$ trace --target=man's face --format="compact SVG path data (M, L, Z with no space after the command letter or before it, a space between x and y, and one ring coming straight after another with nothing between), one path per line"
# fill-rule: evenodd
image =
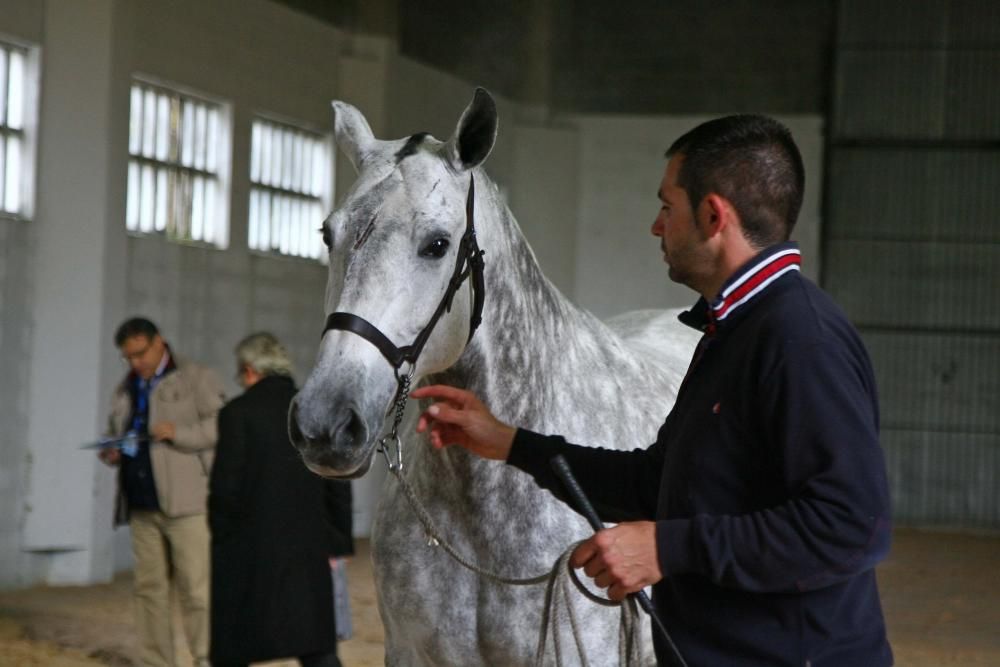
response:
M165 346L163 339L158 334L150 338L143 334L139 334L125 339L120 348L122 358L139 377L148 380L153 377L163 357Z
M707 254L707 249L704 244L705 235L697 220L686 191L677 185L678 175L684 156L674 155L668 162L658 193L662 205L651 230L653 235L660 238L664 259L669 267L669 277L674 281L695 288L693 279L703 267Z

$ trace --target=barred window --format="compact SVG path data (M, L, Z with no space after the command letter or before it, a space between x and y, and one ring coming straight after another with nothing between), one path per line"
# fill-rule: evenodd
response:
M35 121L34 89L35 85L32 80L37 70L36 60L32 50L0 41L0 214L23 218L31 218L32 191L34 168L34 142L31 130Z
M253 121L252 130L250 175L251 185L248 227L248 246L254 250L307 258L323 259L327 256L318 230L329 210L332 198L332 169L330 145L327 137L286 124L259 118Z
M228 242L228 130L222 105L147 82L134 82L131 89L128 181L126 219L127 230L138 233L161 234L172 240L204 243L225 248Z

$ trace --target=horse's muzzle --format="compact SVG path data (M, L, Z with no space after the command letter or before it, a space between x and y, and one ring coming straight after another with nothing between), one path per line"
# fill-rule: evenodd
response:
M354 406L345 406L333 413L325 412L326 420L311 419L309 411L300 409L298 395L291 403L288 416L288 430L290 442L298 449L305 463L312 471L325 477L352 478L362 476L370 466L373 447L369 446L369 430L359 412Z

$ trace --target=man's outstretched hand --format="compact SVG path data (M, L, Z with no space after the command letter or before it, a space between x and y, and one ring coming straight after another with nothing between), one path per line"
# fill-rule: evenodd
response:
M481 401L471 392L444 385L431 385L414 390L409 396L418 399L430 398L437 401L421 414L417 426L417 432L429 432L431 444L438 449L453 445L458 445L484 458L504 461L508 458L516 429L496 419Z
M596 585L606 589L610 599L620 601L628 594L635 592L662 579L657 554L654 522L627 522L599 532L578 546L571 557L570 564L574 567L584 569L587 575L594 578ZM418 399L433 399L437 401L421 414L417 426L417 432L429 432L431 444L436 448L458 445L484 458L505 461L509 456L516 429L498 420L475 395L467 391L444 385L432 385L414 390L409 396Z

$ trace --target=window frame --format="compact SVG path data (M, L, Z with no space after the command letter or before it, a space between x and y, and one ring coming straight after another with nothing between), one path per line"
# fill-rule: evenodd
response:
M147 75L137 73L132 75L129 87L129 110L125 223L127 235L139 238L161 238L172 243L221 250L228 248L232 237L230 216L232 149L232 104L226 100L185 86ZM209 239L203 231L200 238L193 238L194 214L185 220L187 237L181 236L170 228L170 213L164 213L163 228L158 228L158 207L167 205L159 201L157 194L152 195L152 229L142 229L142 189L151 184L155 194L163 184L160 173L165 173L168 192L175 192L177 178L187 177L192 194L184 197L183 205L194 207L194 178L214 181L216 192L211 207L211 214L217 221ZM214 146L207 141L211 120L206 113L202 137L190 136L193 143L204 140L202 162L214 158L215 168L213 172L207 165L197 166L194 156L187 165L182 156L186 133L200 122L197 117L199 107L216 111ZM171 107L176 100L179 114L183 116L186 102L194 104L190 123L181 122L173 146L169 132L164 138L155 132L161 120L160 101L165 98ZM149 93L153 94L153 119L147 115L146 102ZM133 178L140 182L136 202L132 200ZM152 172L152 183L146 182L143 167L149 167ZM134 108L137 90L142 103L138 112ZM154 128L148 137L145 124L152 119ZM138 132L133 136L133 124L138 118L139 124ZM155 156L165 150L167 158ZM133 164L137 167L138 174L133 174ZM133 214L137 216L132 229ZM196 144L191 150L199 152ZM154 155L147 155L149 149Z
M299 261L327 263L328 257L319 229L332 209L336 184L336 167L334 159L334 144L332 134L306 122L263 111L255 111L250 120L250 135L247 170L248 184L246 231L248 252L258 256ZM255 175L263 167L257 162L264 159L255 150L258 123L308 137L316 141L321 151L319 162L327 172L316 177L322 190L317 194L310 194L304 191L267 182ZM271 248L254 247L255 206L254 198L261 193L317 204L319 213L314 224L303 221L302 239L307 239L316 253L306 254L284 251L270 243ZM304 165L293 168L301 169Z
M0 219L27 221L33 221L36 213L36 166L38 143L39 110L38 106L41 64L41 48L35 45L0 32L0 51L4 51L0 59L0 90L0 148L4 153L0 164ZM16 51L21 55L22 67L19 111L20 117L20 127L13 127L8 124L9 114L9 76L11 68L11 53ZM6 210L6 201L12 173L16 173L14 185L18 192L18 211ZM9 139L13 137L20 142L15 172L10 171L7 151Z

